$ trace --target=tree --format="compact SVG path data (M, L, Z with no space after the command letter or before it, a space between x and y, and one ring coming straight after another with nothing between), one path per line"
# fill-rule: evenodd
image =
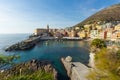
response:
M91 45L91 47L100 48L100 49L106 47L106 45L104 41L100 39L94 39L91 43L90 47Z

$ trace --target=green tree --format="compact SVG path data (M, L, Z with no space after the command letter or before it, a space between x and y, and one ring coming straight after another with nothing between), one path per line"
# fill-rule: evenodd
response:
M100 39L94 39L91 43L90 47L91 45L91 47L100 48L100 49L106 47L106 45L104 41Z

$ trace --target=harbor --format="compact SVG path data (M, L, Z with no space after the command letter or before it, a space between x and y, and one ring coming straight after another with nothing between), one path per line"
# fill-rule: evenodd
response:
M81 41L59 41L55 40L57 41L49 40L51 41L41 41L36 44L37 45L32 48L27 50L19 50L18 52L18 50L7 52L4 53L8 55L13 55L13 54L21 56L19 57L21 58L12 62L19 63L26 62L31 60L33 59L37 59L43 61L41 60L46 60L50 61L54 68L58 71L58 76L59 74L58 78L60 78L57 80L69 80L69 78L67 76L66 71L63 65L60 60L62 58L60 57L65 57L69 55L72 56L74 61L78 61L83 63L86 64L88 63L89 55L89 51L88 51L85 49L81 47L87 47L87 42ZM8 40L7 36L6 39ZM3 67L2 69L4 69Z

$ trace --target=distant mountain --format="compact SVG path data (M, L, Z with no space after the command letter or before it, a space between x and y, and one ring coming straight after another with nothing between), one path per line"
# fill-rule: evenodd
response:
M117 4L113 5L104 9L103 9L100 11L87 18L87 19L81 22L74 26L74 27L79 26L77 27L83 26L83 25L92 23L100 21L110 22L111 21L120 21L120 4Z

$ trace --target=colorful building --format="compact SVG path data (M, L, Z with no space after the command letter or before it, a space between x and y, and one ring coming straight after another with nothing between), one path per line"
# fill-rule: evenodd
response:
M98 38L98 30L91 30L90 34L90 38L94 39L97 38Z
M37 28L36 30L35 28L34 34L37 35L41 35L43 33L47 33L48 30L47 29Z
M84 30L77 33L77 34L81 39L82 37L82 39L87 37L87 35L85 31Z

